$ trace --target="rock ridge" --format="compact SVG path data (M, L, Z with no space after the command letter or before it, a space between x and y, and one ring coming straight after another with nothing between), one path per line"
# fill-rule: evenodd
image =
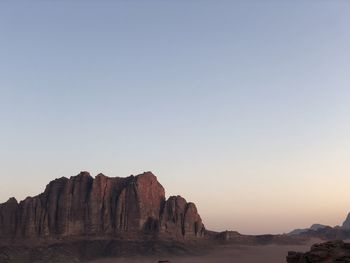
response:
M15 198L11 198L6 202L0 205L0 239L52 239L80 236L96 236L103 237L107 236L120 238L137 239L144 235L157 238L186 239L200 238L204 236L205 229L195 204L188 202L180 196L171 196L166 201L164 188L157 180L156 176L150 172L145 172L136 176L123 177L108 177L99 173L94 179L88 172L84 171L70 178L62 177L51 181L46 187L43 193L33 197L28 197L19 203Z

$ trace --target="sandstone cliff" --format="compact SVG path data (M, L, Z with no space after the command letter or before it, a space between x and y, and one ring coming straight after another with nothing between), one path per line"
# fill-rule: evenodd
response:
M124 178L117 177L113 178L100 174L94 178L87 172L83 172L68 179L64 177L50 182L43 193L34 197L29 197L18 203L13 197L5 203L0 205L0 239L24 239L58 238L80 236L107 236L125 238L138 238L142 235L149 235L153 237L163 237L177 239L188 239L202 237L204 233L204 226L194 203L187 203L185 199L179 196L174 196L166 200L164 189L155 176L150 172Z

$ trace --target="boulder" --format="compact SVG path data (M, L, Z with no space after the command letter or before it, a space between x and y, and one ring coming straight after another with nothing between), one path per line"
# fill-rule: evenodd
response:
M292 251L288 252L287 259L286 257L288 263L324 263L335 262L350 263L350 244L342 241L331 241L323 243L317 244L312 246L309 252L304 253L296 252Z

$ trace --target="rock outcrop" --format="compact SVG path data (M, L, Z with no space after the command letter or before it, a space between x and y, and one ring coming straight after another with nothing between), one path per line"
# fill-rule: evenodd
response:
M195 204L191 203L187 203L185 199L180 196L171 196L165 203L162 213L160 222L161 232L177 238L183 236L194 237L203 236L204 232L202 221L197 211Z
M350 244L342 241L330 241L325 243L317 244L313 245L310 251L305 253L295 252L294 251L288 252L287 261L289 263L319 263L340 262L344 262L342 263L350 262Z
M344 222L343 221L342 228L345 229L350 230L350 212L347 216L347 217Z
M325 225L321 224L315 224L311 225L311 226L312 227L300 229L295 229L292 231L287 234L289 235L299 235L305 233L309 231L316 231L330 227L330 226Z
M61 238L79 236L107 236L125 238L138 238L143 235L181 239L185 239L202 237L204 233L204 227L195 205L191 203L187 203L185 199L179 196L174 196L166 200L164 189L155 176L150 172L124 178L117 177L113 178L100 174L94 178L87 172L82 172L78 175L68 178L63 177L50 182L43 193L34 197L29 197L18 203L13 197L5 203L0 205L0 239L22 239Z

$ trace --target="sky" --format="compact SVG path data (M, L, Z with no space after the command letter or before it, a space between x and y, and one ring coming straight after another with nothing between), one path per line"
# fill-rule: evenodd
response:
M350 210L350 15L350 2L337 0L199 1L137 1L0 1L0 203L13 196L19 200L41 193L49 181L62 176L70 177L85 169L95 176L101 172L109 176L127 176L152 170L166 190L166 196L179 194L196 204L207 228L214 230L235 230L248 234L281 233L318 223L333 225L341 224Z

